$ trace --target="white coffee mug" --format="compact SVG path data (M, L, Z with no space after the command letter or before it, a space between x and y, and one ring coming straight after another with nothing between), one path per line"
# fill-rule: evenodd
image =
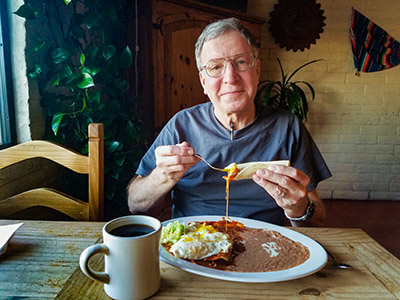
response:
M90 246L83 251L80 257L80 267L84 274L93 279L104 283L104 291L112 298L120 300L127 299L144 299L156 293L160 286L159 247L161 229L161 225L160 221L150 216L133 215L131 216L126 216L115 219L105 224L102 230L103 238L103 243ZM93 255L99 253L105 254L105 271L101 272L91 269L88 264L90 259Z

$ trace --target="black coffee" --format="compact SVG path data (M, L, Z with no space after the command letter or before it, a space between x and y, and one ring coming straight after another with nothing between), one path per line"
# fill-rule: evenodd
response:
M116 228L111 231L110 234L113 235L123 237L135 237L145 235L154 231L155 230L153 227L141 224L127 224L129 225L124 225Z

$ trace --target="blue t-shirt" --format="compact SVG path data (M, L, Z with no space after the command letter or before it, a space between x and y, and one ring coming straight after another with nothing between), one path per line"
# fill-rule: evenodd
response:
M315 189L319 182L332 176L324 160L306 128L296 116L288 112L264 106L257 106L257 115L254 121L243 129L234 131L234 139L231 141L231 132L222 126L214 115L212 102L208 102L180 111L167 123L143 158L136 172L137 175L146 176L156 167L155 150L160 145L173 145L186 141L193 147L195 151L210 162L214 166L222 168L233 162L238 163L257 161L289 160L292 166L306 173L310 178L309 191ZM219 215L224 216L226 211L225 188L226 181L221 177L227 174L209 168L205 162L201 161L195 165L181 178L172 191L173 209L173 217L178 217L198 215ZM229 216L245 217L264 221L280 225L284 224L284 216L283 211L266 191L251 180L234 181L230 183Z

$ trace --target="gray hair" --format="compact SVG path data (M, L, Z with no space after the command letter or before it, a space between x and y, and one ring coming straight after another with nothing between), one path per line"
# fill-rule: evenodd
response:
M195 52L196 64L199 71L201 71L203 67L200 58L202 51L204 43L210 40L221 36L225 33L231 31L238 31L252 48L253 55L257 58L258 56L258 46L256 41L254 37L246 27L241 24L237 18L229 18L227 19L222 19L208 25L205 28L197 40L195 47Z

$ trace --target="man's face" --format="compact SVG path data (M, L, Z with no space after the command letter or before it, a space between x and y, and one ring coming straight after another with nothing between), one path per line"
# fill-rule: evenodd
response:
M205 70L199 73L201 83L205 92L213 104L215 109L218 114L226 114L224 115L245 113L251 110L254 105L254 100L257 90L257 86L259 81L260 67L260 61L256 59L254 67L246 71L240 72L233 66L232 61L227 61L225 72L220 76L215 78L208 76ZM230 31L220 37L208 41L204 43L200 58L203 66L212 60L223 58L229 59L239 54L248 53L252 53L252 48L241 35L238 31Z

